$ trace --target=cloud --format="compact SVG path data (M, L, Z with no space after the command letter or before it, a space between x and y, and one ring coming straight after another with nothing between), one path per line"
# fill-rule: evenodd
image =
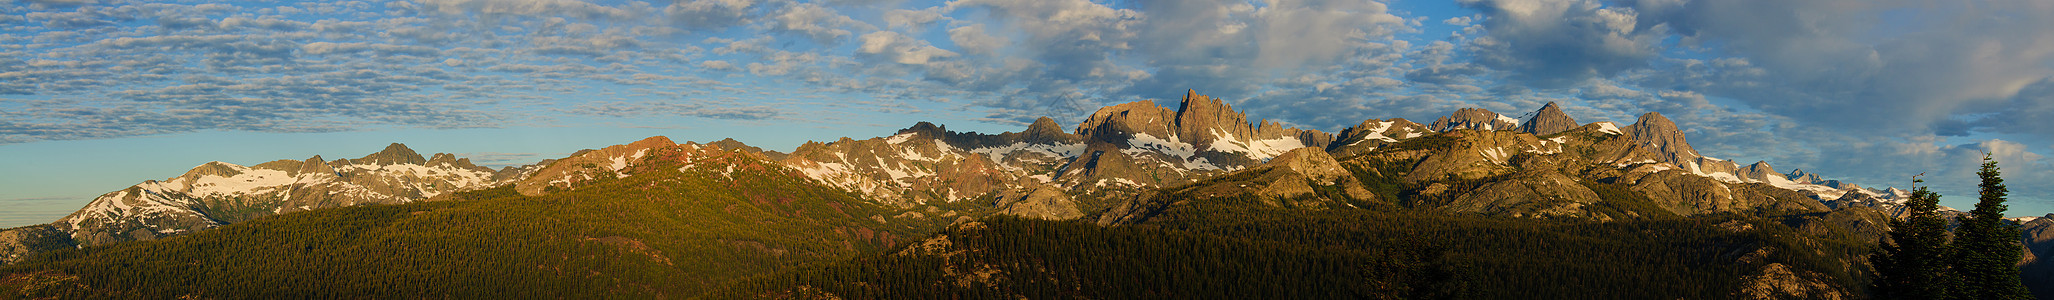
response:
M716 30L731 26L740 25L746 22L751 10L755 5L755 1L751 0L682 0L665 7L663 11L671 22L679 26L694 29Z
M1467 46L1479 64L1495 69L1511 71L1514 78L1525 84L1546 88L1570 87L1591 78L1608 77L1623 71L1644 66L1662 50L1661 43L1666 34L1666 27L1658 24L1641 24L1634 9L1629 7L1607 7L1594 0L1459 0L1463 6L1478 10L1486 17L1483 22L1488 34L1468 42Z
M840 14L833 9L827 7L809 3L800 3L787 6L773 18L776 22L772 27L775 31L786 32L808 37L822 45L835 45L839 39L854 35L850 29L866 31L875 30L875 27Z
M599 102L595 103L583 104L561 112L581 115L623 118L655 116L685 116L733 120L761 120L777 118L787 113L774 107L757 105L753 106L719 105L712 105L700 103L652 102Z
M972 24L965 26L951 28L947 32L952 43L967 53L979 55L988 55L1010 43L1005 38L986 34L983 24Z
M644 12L655 11L642 2L631 2L644 7L631 7L625 8L611 7L575 0L418 0L417 2L443 14L465 15L466 14L484 17L547 16L562 15L587 20L608 20L631 19L643 17Z
M884 12L884 18L888 29L901 29L911 32L920 32L931 25L941 21L952 20L941 11L942 7L929 7L924 9L915 10L903 9L895 9Z
M874 56L880 59L901 64L916 65L923 65L932 60L953 57L958 54L931 46L926 41L917 39L893 31L878 31L863 35L859 38L860 44L857 49L857 53Z

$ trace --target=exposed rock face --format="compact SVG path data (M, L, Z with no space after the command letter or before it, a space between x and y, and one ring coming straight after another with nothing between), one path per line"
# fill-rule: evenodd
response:
M1441 208L1449 211L1472 212L1515 217L1560 217L1610 220L1606 216L1590 213L1583 207L1600 202L1599 196L1570 177L1550 171L1539 171L1517 176L1512 179L1494 182L1460 196L1456 200Z
M77 247L72 239L64 232L50 225L34 225L0 230L0 266L10 264L27 258L35 253Z
M760 153L774 161L784 159L788 154L776 151L765 150L758 147L748 145L732 138L726 138L718 141L706 143L706 145L719 147L723 149L737 150Z
M1738 175L1742 178L1750 181L1763 182L1771 181L1771 178L1784 179L1784 175L1775 171L1772 166L1764 161L1759 161L1740 169Z
M1846 298L1839 289L1821 279L1825 276L1808 272L1796 271L1780 263L1770 263L1762 267L1759 273L1746 277L1734 297L1742 299L1831 299L1835 300Z
M2021 278L2026 286L2040 299L2054 297L2054 214L2047 215L2021 224L2021 239L2025 248L2023 259L2020 264Z
M1632 183L1632 189L1650 197L1658 205L1676 214L1685 216L1717 212L1822 212L1828 210L1823 204L1798 192L1755 183L1731 183L1693 174L1680 170L1666 170L1627 180Z
M319 156L303 160L280 160L246 167L222 162L211 162L197 167L180 176L160 181L152 180L98 197L84 208L53 223L55 228L66 232L80 245L96 245L124 241L153 239L201 230L263 216L287 212L365 204L404 203L459 191L487 188L508 183L532 170L509 167L498 171L478 166L449 154L436 154L434 159L427 159L401 144L395 143L378 152L361 158L323 162Z
M999 195L997 201L1008 204L1000 213L1017 216L1055 220L1065 220L1078 218L1084 215L1072 198L1061 189L1051 186L1042 186L1036 188L1021 190L1008 190Z
M1402 140L1423 136L1434 133L1425 126L1402 118L1396 118L1387 120L1369 119L1358 125L1344 129L1341 133L1336 136L1336 140L1327 146L1327 151L1335 157L1348 157L1363 154L1395 143Z
M1316 193L1314 185L1325 186L1338 186L1345 196L1354 199L1376 199L1376 195L1370 192L1331 156L1320 149L1308 147L1290 151L1250 171L1265 172L1265 178L1257 178L1258 182L1267 181L1254 194L1262 196L1281 198L1299 197ZM1348 200L1346 199L1328 199L1332 200Z
M1449 179L1475 179L1512 173L1517 169L1511 164L1514 156L1528 152L1538 152L1549 153L1561 150L1558 145L1552 145L1530 134L1524 134L1508 131L1470 131L1444 133L1440 135L1456 140L1447 148L1438 150L1422 159L1404 179L1408 182L1419 182Z
M1444 132L1463 129L1488 131L1497 130L1517 130L1519 125L1517 124L1519 120L1479 108L1462 108L1449 116L1443 117L1436 120L1427 127L1432 130L1438 132Z
M365 165L381 165L413 164L417 165L427 163L426 159L401 143L394 143L379 152L371 154L359 159L350 160L350 164Z
M628 144L611 146L596 150L583 150L564 158L553 161L533 174L515 183L515 188L520 194L532 196L546 194L551 187L569 189L582 182L604 177L625 177L630 174L622 172L655 149L678 145L666 137L656 136Z
M1535 112L1533 116L1519 125L1518 131L1543 136L1549 135L1576 128L1580 126L1576 121L1565 113L1553 102L1549 102L1539 110Z
M1219 174L1254 167L1296 148L1325 149L1335 137L1321 131L1287 128L1274 121L1251 122L1224 101L1188 91L1174 112L1147 100L1101 108L1076 127L1075 133L1064 132L1052 118L1039 118L1024 131L995 134L959 133L924 121L889 137L864 140L843 139L832 143L809 143L793 153L784 163L824 183L871 196L882 201L914 204L991 197L1007 212L1039 217L1073 216L1068 210L1092 211L1104 208L1103 201L1074 197L1089 194L1096 198L1124 198L1147 188L1178 185Z
M1681 166L1696 163L1701 156L1688 144L1684 133L1680 131L1674 123L1655 111L1641 115L1637 122L1625 129L1625 134L1637 143L1651 147L1654 152L1662 155L1662 161Z
M1793 182L1802 183L1817 184L1822 182L1821 177L1817 174L1810 173L1800 169L1795 169L1785 177ZM1837 185L1836 188L1840 188Z

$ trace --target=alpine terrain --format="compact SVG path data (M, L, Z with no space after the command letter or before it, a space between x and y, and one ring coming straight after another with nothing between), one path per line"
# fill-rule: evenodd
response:
M362 158L282 160L248 166L212 161L173 178L150 180L105 194L71 215L47 224L0 230L0 298L79 297L140 298L402 297L851 298L1344 298L1869 298L1874 271L1868 258L1903 211L1908 192L1844 184L1804 170L1778 171L1766 161L1743 164L1697 153L1682 129L1659 113L1645 113L1631 123L1581 123L1553 103L1516 117L1470 107L1424 124L1400 118L1371 120L1331 133L1248 117L1221 99L1189 91L1170 108L1149 100L1103 107L1070 127L1044 116L1016 133L957 132L925 121L880 137L806 143L788 152L764 150L732 140L677 143L662 136L588 150L526 166L487 169L447 153L423 157L400 143ZM2024 225L2024 275L2037 293L2054 293L2054 217L2012 221Z

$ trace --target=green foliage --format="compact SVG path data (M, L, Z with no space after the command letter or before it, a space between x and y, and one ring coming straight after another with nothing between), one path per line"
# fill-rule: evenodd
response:
M1635 191L1625 184L1599 182L1595 180L1580 180L1578 182L1598 195L1601 201L1592 207L1593 211L1606 214L1616 219L1638 219L1642 218L1663 219L1681 218L1672 212L1662 208L1644 194Z
M505 188L466 192L445 201L351 207L282 214L179 237L53 252L28 262L0 268L0 274L72 274L83 288L31 290L1 286L16 296L56 295L65 298L597 298L687 298L738 279L804 265L830 262L889 248L937 229L948 220L901 218L878 221L897 212L798 177L766 172L734 172L731 176L705 172L681 172L672 168L619 179L602 179L584 188L536 197L522 197Z
M1953 249L1947 244L1947 223L1937 211L1939 195L1930 191L1925 186L1918 186L1904 205L1908 216L1902 220L1892 220L1890 236L1893 243L1885 243L1872 260L1877 270L1876 291L1879 298L1896 299L1943 299L1950 295L1948 290L1955 286L1956 277L1947 262Z
M949 255L883 255L766 278L738 286L720 296L726 298L767 298L794 294L803 286L841 297L860 299L972 299L1023 298L1036 299L1079 298L1128 299L1151 298L1274 298L1299 299L1380 298L1439 298L1457 290L1448 284L1448 271L1435 268L1438 253L1391 251L1410 248L1372 249L1335 249L1325 246L1243 238L1153 227L1102 227L1078 222L1050 221L996 216L942 233L960 253Z
M1269 207L1256 196L1182 200L1143 224L1119 227L1005 218L986 219L986 230L952 229L946 233L959 255L881 255L759 279L724 292L724 298L789 298L806 289L848 298L943 299L1033 298L1463 298L1492 299L1714 299L1732 297L1744 278L1770 262L1844 279L1828 282L1841 288L1859 286L1860 274L1837 271L1870 248L1859 241L1818 240L1777 222L1734 215L1600 223L1481 217L1416 211L1380 211L1356 209L1307 210ZM1000 276L989 284L961 276L986 264Z
M1995 161L1987 153L1978 173L1980 180L1980 194L1979 201L1968 217L1961 220L1954 243L1955 255L1952 262L1955 271L1962 283L1955 291L1955 297L1962 299L2032 299L2032 294L2022 284L2016 263L2022 259L2022 247L2019 241L2019 229L2006 223L2002 216L2007 207L2004 203L2008 192Z
M1367 160L1353 160L1349 163L1344 163L1343 167L1351 172L1364 187L1372 193L1381 198L1382 202L1392 204L1402 203L1398 197L1405 189L1404 177L1406 173L1418 164L1419 159L1403 160L1390 160L1371 159Z

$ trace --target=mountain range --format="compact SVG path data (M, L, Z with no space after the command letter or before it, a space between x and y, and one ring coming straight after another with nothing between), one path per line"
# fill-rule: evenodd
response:
M176 177L145 182L99 196L84 208L55 222L0 231L0 261L22 278L73 278L80 287L119 276L90 274L141 252L240 244L238 235L294 239L263 228L292 228L369 244L367 237L317 228L348 211L378 216L371 228L433 228L409 224L445 208L461 215L505 208L549 221L511 219L497 222L557 222L570 229L608 220L605 210L653 211L662 217L614 216L651 224L708 228L783 222L801 225L729 233L692 229L675 234L640 229L606 234L463 222L505 234L549 236L613 246L597 251L557 240L521 241L575 250L643 256L669 267L612 277L614 281L692 280L691 290L647 289L654 295L720 294L747 298L876 292L877 286L835 286L804 279L840 268L933 269L968 295L1041 296L1022 289L1054 282L994 282L990 274L1023 274L1031 269L984 267L948 254L960 251L1054 259L1043 254L1010 252L1010 239L958 239L1035 228L1056 228L1086 236L1125 236L1131 230L1186 238L1182 243L1305 254L1338 261L1413 264L1390 272L1428 277L1394 280L1438 287L1432 259L1402 255L1333 254L1332 249L1272 245L1300 240L1255 236L1225 226L1249 215L1301 220L1349 218L1500 232L1532 230L1561 241L1625 239L1622 227L1713 234L1740 242L1700 246L1721 249L1704 260L1746 267L1707 273L1727 284L1719 295L1860 296L1867 268L1861 252L1882 238L1887 219L1899 215L1907 192L1844 184L1801 169L1782 174L1764 161L1746 164L1704 156L1691 147L1682 129L1659 113L1646 113L1630 124L1578 122L1553 103L1518 118L1470 107L1424 125L1400 118L1368 120L1335 133L1289 127L1277 121L1250 119L1223 100L1199 94L1188 90L1174 110L1145 100L1101 108L1070 129L1045 116L1020 131L994 134L954 131L924 121L884 137L806 143L788 153L761 149L732 140L680 144L662 136L588 150L531 165L490 169L446 153L424 157L399 143L358 159L279 160L248 166L212 161ZM121 293L80 292L84 295L217 295L228 291L123 282ZM2032 254L2052 256L2054 219L2022 220ZM741 273L676 266L694 255L736 257L752 264L712 263ZM1790 244L1852 245L1846 251L1791 254ZM305 253L255 247L250 256L296 257ZM593 207L591 214L555 215L550 206ZM775 182L796 194L755 190L753 182ZM1343 226L1337 231L1372 236L1397 233ZM2028 277L2051 267L2028 254ZM1430 295L1432 290L1376 290L1399 295ZM421 240L387 231L381 242ZM365 288L334 295L376 295L385 290ZM826 238L792 240L771 235L818 235ZM778 280L747 277L797 271ZM856 278L886 275L844 270ZM1455 246L1458 256L1481 250ZM1158 254L1143 246L1130 255ZM1409 217L1407 212L1450 217Z

